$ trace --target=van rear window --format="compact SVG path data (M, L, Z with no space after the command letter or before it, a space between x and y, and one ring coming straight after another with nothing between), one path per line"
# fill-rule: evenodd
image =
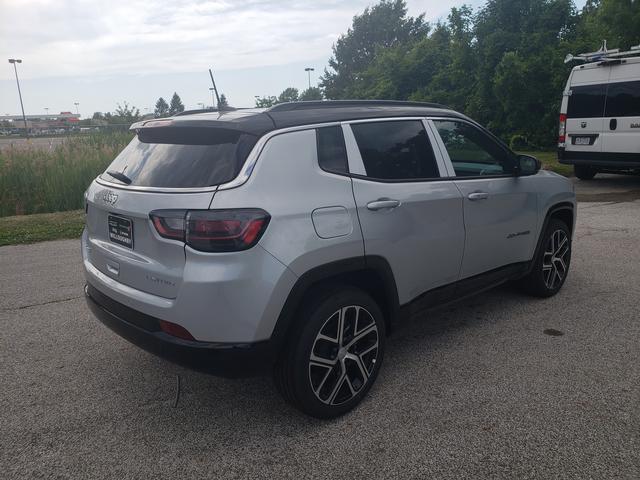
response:
M571 94L568 100L567 118L601 118L604 113L605 95L606 85L602 84L596 85L576 86L571 88Z
M256 136L228 129L212 128L161 127L149 129L143 129L115 159L100 178L111 182L126 183L111 176L106 172L118 172L132 181L128 185L135 186L174 188L187 188L213 186L230 181L236 177L249 153L257 140Z
M631 82L621 82L609 84L607 94L606 110L605 117L625 117L636 116L640 117L640 81L633 81Z

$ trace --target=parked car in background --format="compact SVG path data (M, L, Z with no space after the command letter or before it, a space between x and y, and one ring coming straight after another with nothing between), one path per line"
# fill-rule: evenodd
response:
M578 59L586 62L573 68L566 83L561 106L558 150L560 163L574 165L575 175L581 179L591 179L599 172L622 173L640 173L640 44L629 51L606 50L606 42L601 50L575 57L569 56L568 60Z
M534 157L514 154L496 137L468 117L436 104L372 101L284 103L271 108L188 114L134 124L135 138L86 191L87 224L82 238L87 303L98 318L121 336L154 353L190 367L228 377L273 372L277 386L287 400L307 414L323 418L339 416L359 404L373 384L383 363L387 335L400 319L509 281L519 281L526 292L543 298L558 293L568 275L575 218L575 196L570 180L542 169Z

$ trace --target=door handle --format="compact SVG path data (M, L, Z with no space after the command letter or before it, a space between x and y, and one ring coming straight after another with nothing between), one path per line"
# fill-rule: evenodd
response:
M609 123L610 130L616 130L617 128L617 119L614 118L610 120L610 125Z
M468 199L471 201L474 201L488 199L489 195L487 192L473 192L468 195Z
M393 209L401 205L401 201L390 199L381 199L374 201L370 202L366 205L369 210L375 211L383 209Z

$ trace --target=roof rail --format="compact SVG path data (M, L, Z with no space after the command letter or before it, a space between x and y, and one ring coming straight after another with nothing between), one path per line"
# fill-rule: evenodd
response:
M274 105L267 110L269 112L280 112L309 109L333 108L352 107L383 106L397 106L412 107L435 108L450 109L446 105L435 103L408 101L384 100L324 100L322 101L301 101L282 103Z
M620 49L607 49L607 41L603 39L603 43L598 51L580 54L575 56L571 54L567 54L564 60L565 64L575 60L588 63L614 60L624 58L640 56L640 44L629 48L631 50L620 52Z
M201 109L186 110L173 115L174 116L180 116L196 114L202 113L221 112L235 111L237 109L233 107L224 107L226 108L218 109L211 108Z

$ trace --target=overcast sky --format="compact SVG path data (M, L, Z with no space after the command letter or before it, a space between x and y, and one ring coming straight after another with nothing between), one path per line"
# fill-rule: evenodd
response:
M125 101L140 108L141 112L152 111L156 100L161 96L168 100L175 90L188 108L196 108L199 101L211 105L210 84L207 69L213 67L219 91L225 92L233 106L253 106L255 95L276 95L289 85L302 89L307 87L306 66L313 67L312 84L316 83L330 56L332 43L351 25L351 19L374 0L241 0L145 0L0 0L0 58L4 66L0 71L0 114L18 114L20 110L13 69L6 59L21 58L24 62L18 66L26 114L41 113L75 110L74 102L78 102L80 113L88 117L95 111L113 111L117 104ZM410 15L424 12L430 22L446 16L450 8L465 3L477 7L483 0L407 0Z

